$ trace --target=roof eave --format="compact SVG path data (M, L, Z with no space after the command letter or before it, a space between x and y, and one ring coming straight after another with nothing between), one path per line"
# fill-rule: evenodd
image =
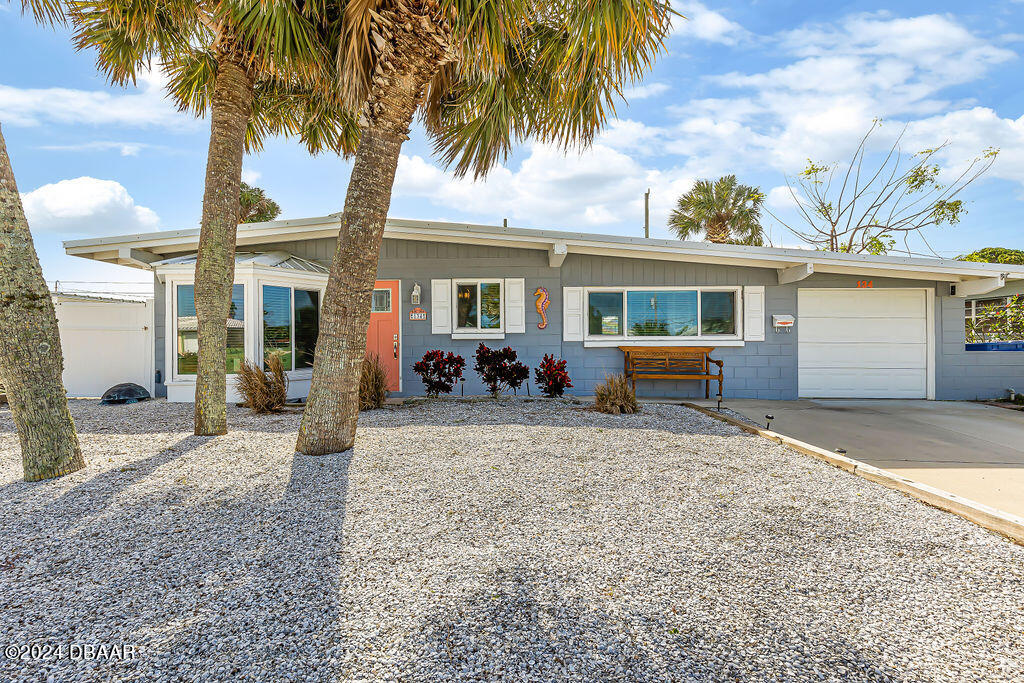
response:
M1024 280L1024 270L1005 265L910 257L845 254L786 248L768 248L557 231L403 219L388 219L384 237L420 241L439 241L545 250L558 254L563 258L551 260L560 264L566 254L572 253L782 269L812 263L814 272L947 281L953 282L1004 275L1009 280ZM151 270L145 259L159 260L163 255L198 249L199 229L191 229L67 241L63 244L67 254ZM239 225L237 237L239 247L266 243L337 236L341 218L332 216Z

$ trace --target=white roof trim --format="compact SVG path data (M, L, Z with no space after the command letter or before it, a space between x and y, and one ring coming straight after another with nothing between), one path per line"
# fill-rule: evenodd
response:
M486 245L533 249L559 253L564 243L568 254L577 253L618 257L711 263L782 270L804 264L812 264L814 272L958 281L1003 276L1009 280L1024 280L1024 267L916 257L878 256L814 251L802 249L761 247L508 227L388 218L384 238ZM180 230L66 241L64 245L67 254L117 263L120 250L127 247L158 255L193 250L198 246L199 229ZM301 219L238 225L237 242L240 247L286 241L337 236L341 219L335 215ZM141 260L124 264L140 267Z

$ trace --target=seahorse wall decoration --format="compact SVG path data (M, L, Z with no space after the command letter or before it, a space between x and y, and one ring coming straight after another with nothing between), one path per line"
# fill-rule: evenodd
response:
M535 290L534 295L537 296L536 305L536 309L542 320L537 325L538 329L545 329L549 323L545 312L550 304L549 294L547 289L543 287L539 287Z

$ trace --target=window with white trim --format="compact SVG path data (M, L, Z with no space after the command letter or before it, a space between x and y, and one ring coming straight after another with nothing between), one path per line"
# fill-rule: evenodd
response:
M263 363L272 355L279 355L286 371L312 368L315 347L319 331L319 312L320 291L316 289L306 289L281 285L262 284L263 326Z
M174 291L175 301L175 376L195 375L197 371L198 357L198 321L195 305L194 284L177 284ZM243 284L233 284L231 298L227 322L226 347L226 374L237 374L245 355L245 292Z
M640 287L636 288L586 288L586 339L594 340L661 339L739 339L740 287Z
M498 332L503 331L503 314L504 280L461 280L455 279L453 283L455 302L455 331L469 331Z
M965 335L967 343L1007 342L1024 340L1024 295L1007 296L972 300L965 300Z

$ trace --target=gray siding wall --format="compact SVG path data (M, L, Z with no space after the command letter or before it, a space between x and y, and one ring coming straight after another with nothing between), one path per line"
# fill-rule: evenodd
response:
M472 396L486 392L473 369L473 354L479 342L431 334L431 278L521 277L526 279L526 334L507 334L504 340L486 340L489 347L511 345L531 368L530 393L537 394L532 372L547 352L566 359L574 387L569 393L590 395L607 374L622 371L622 353L616 348L585 348L583 342L562 342L562 286L595 286L764 285L766 289L766 340L748 343L741 347L718 347L712 356L725 362L725 397L793 400L798 397L797 346L800 325L797 293L800 288L851 288L859 277L818 274L798 283L779 286L775 269L768 269L570 254L560 268L549 268L546 251L385 239L383 244L377 278L401 280L402 372L402 395L421 395L424 388L411 367L428 350L454 351L467 359L464 385L455 390ZM935 287L936 398L947 400L985 398L1003 394L1010 385L1024 392L1024 352L968 352L964 350L963 299L948 297L948 285L927 281L873 278L874 287ZM652 397L703 397L704 383L695 381L650 380L638 382L638 395ZM330 265L336 241L326 238L261 245L260 250L279 249ZM164 353L164 294L162 284L155 282L155 316L156 367L166 376ZM537 287L546 287L551 298L547 328L539 331L533 293ZM428 311L428 321L409 321L410 295L416 282L421 286L421 306ZM791 314L797 316L796 328L790 334L774 332L770 324L772 314Z
M974 400L1006 396L1008 388L1013 388L1019 392L1024 391L1024 351L965 351L964 299L946 296L938 300L942 303L935 308L941 332L937 337L938 350L937 371L937 398L944 400ZM1013 283L1006 287L977 298L989 298L1024 293L1024 283ZM948 284L944 293L948 295Z

